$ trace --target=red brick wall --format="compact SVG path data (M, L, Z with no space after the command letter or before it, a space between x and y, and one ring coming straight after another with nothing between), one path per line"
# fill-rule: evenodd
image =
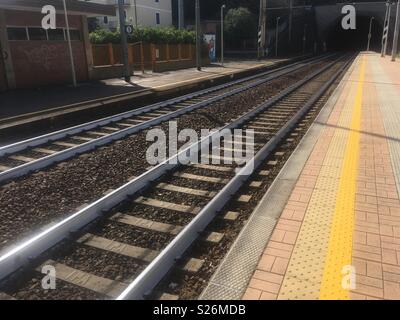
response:
M17 88L34 87L43 85L69 83L71 82L71 71L68 46L67 41L9 41L10 51L12 56ZM6 24L9 26L41 26L42 15L38 13L15 11L6 11ZM76 73L78 81L84 81L88 80L88 75L86 58L84 45L83 41L72 41L74 59L75 63ZM82 33L81 16L70 16L69 20L71 28L79 29ZM63 16L57 15L56 25L60 28L65 26Z
M17 87L33 87L42 85L66 83L71 82L71 71L68 47L67 42L55 41L48 42L46 41L10 41L10 50L12 54L13 63ZM88 79L85 54L82 42L73 42L73 53L75 64L76 73L78 81L84 81Z

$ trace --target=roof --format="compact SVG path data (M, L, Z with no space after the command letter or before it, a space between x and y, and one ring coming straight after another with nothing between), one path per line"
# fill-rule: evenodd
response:
M115 16L116 12L114 5L106 5L83 1L71 0L66 0L68 13L73 15L100 16ZM0 0L0 8L3 9L17 10L32 11L41 11L42 7L46 5L52 5L56 8L57 12L62 13L64 10L63 4L63 0Z

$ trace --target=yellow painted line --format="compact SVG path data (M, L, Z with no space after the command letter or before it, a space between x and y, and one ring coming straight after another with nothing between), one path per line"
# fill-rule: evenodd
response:
M349 136L346 148L340 179L333 219L331 227L329 244L320 291L320 299L339 300L345 300L349 299L349 289L344 285L347 273L341 273L346 270L346 266L350 266L352 262L352 247L354 224L356 187L356 182L360 148L359 144L360 140L360 135L363 89L365 74L365 61L363 57L361 64L356 95L355 98Z

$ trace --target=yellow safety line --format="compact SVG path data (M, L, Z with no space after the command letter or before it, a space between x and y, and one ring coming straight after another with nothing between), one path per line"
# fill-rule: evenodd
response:
M365 61L363 57L361 65L357 89L355 98L349 136L344 156L343 165L340 178L334 214L330 233L330 237L325 265L320 291L320 299L339 300L344 300L349 299L349 292L350 288L345 285L348 279L352 261L352 247L354 224L355 207L356 183L360 146L359 147L360 136L362 100L365 71Z

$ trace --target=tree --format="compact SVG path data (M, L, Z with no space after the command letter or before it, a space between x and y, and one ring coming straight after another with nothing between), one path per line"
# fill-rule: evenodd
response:
M246 8L240 7L236 9L230 9L227 13L225 19L225 29L226 39L229 46L238 47L243 43L243 41L256 38L257 32L257 18Z

